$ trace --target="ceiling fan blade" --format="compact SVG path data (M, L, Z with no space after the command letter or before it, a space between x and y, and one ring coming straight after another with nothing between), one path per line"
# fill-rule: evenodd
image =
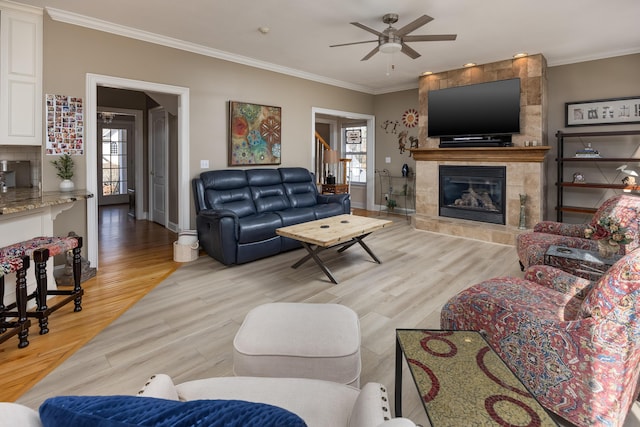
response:
M415 59L421 56L419 53L407 45L403 42L401 51L413 59Z
M434 41L445 41L456 40L457 36L456 34L446 34L442 35L407 35L402 38L404 42L413 42Z
M328 47L337 47L353 45L360 44L376 42L378 42L378 40L367 40L369 41L364 41L347 43L331 45Z
M364 61L369 59L370 58L379 51L379 46L376 46L373 50L369 52L366 56L361 59L361 61Z
M376 30L366 26L357 22L351 22L351 24L357 27L376 35L376 36L380 37L384 37L384 34Z
M401 37L411 32L433 20L433 18L427 15L423 15L398 30L395 34Z

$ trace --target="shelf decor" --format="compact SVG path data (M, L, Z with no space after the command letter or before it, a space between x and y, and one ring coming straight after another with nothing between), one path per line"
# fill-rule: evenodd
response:
M571 102L565 103L565 123L566 127L573 126L604 125L640 123L640 96L635 97L617 98L587 101Z
M261 165L281 165L281 108L277 107L230 101L229 106L229 133L228 166Z

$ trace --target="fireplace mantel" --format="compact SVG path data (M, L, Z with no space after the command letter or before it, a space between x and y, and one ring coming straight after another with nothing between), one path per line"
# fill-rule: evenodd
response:
M517 146L513 147L471 147L449 148L420 148L410 150L416 161L416 213L412 221L417 229L467 237L497 243L514 245L516 237L521 232L520 225L521 195L526 193L526 224L530 227L542 220L544 210L545 166L544 161L550 146L536 146L530 147ZM506 200L505 224L491 224L463 219L443 217L439 216L439 168L443 165L451 165L506 166Z
M411 149L412 156L417 161L454 161L477 162L509 162L542 163L550 147L548 146L534 146L532 147L471 147L449 148L425 148Z

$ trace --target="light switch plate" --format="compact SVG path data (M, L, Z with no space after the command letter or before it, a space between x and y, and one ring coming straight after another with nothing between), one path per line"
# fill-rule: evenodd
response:
M385 157L385 163L390 164L391 162L391 157Z
M201 159L200 164L201 169L205 169L209 168L209 160L202 160Z

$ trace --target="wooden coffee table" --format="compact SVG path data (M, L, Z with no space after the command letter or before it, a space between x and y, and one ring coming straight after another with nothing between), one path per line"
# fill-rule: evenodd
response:
M334 284L339 283L318 255L322 251L335 247L339 247L338 252L342 252L357 243L369 254L374 261L380 264L381 262L367 245L362 240L376 230L383 228L393 221L374 218L345 214L324 219L312 221L280 228L275 231L278 235L300 241L308 254L293 265L292 268L296 268L312 258L321 269Z

